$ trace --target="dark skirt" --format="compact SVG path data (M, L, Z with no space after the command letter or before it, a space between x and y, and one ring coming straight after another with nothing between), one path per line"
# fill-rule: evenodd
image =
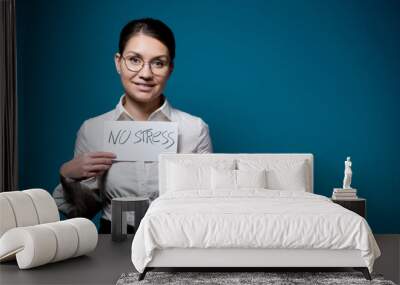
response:
M108 220L101 218L100 221L100 225L98 233L101 234L111 234L111 222ZM130 225L127 225L127 233L129 234L133 234L134 232L134 227Z

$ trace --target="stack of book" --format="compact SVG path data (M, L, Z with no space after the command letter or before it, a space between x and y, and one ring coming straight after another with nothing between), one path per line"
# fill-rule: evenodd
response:
M348 200L357 199L357 189L354 188L350 189L334 188L333 194L332 195L332 199L341 200Z

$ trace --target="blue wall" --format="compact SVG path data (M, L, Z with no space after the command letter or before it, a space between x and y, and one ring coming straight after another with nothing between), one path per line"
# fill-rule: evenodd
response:
M367 198L368 221L375 233L400 233L400 177L399 173L400 151L400 1L225 1L114 1L46 1L18 1L17 3L18 59L18 82L20 137L20 188L41 187L52 191L58 180L58 169L63 162L71 158L76 132L84 120L114 108L122 92L119 79L114 69L113 56L116 51L120 29L129 19L148 16L163 19L173 30L177 40L176 68L165 93L175 107L202 117L210 126L215 152L309 152L315 154L315 193L330 195L333 187L341 186L345 157L351 154L353 162L353 186L359 188L359 195Z

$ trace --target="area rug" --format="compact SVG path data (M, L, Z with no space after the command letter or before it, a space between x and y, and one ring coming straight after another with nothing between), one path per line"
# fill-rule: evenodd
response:
M264 284L268 285L317 284L337 285L364 284L395 285L392 281L386 280L380 275L372 275L373 281L366 280L361 272L154 272L152 271L147 273L144 280L138 281L139 273L126 273L121 275L116 284L119 285L139 285L153 284L162 285L166 284L173 285L207 284L220 285L251 285Z

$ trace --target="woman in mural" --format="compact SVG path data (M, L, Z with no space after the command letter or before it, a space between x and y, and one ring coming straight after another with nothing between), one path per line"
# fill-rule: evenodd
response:
M158 196L158 162L141 161L115 162L113 153L101 152L104 121L112 120L151 121L163 121L178 122L178 153L208 153L213 151L207 124L201 119L176 109L170 105L163 93L167 82L171 75L174 68L175 48L175 41L173 33L162 21L147 18L131 21L121 30L119 42L119 50L115 57L116 70L119 74L124 92L115 108L105 114L86 120L79 129L76 140L74 158L64 163L60 169L60 183L56 188L53 194L60 211L68 217L82 216L92 218L101 209L103 210L100 222L100 233L110 233L111 225L111 200L116 197L133 196L141 196L148 197L152 200ZM132 217L128 216L127 220L129 224L133 225Z

